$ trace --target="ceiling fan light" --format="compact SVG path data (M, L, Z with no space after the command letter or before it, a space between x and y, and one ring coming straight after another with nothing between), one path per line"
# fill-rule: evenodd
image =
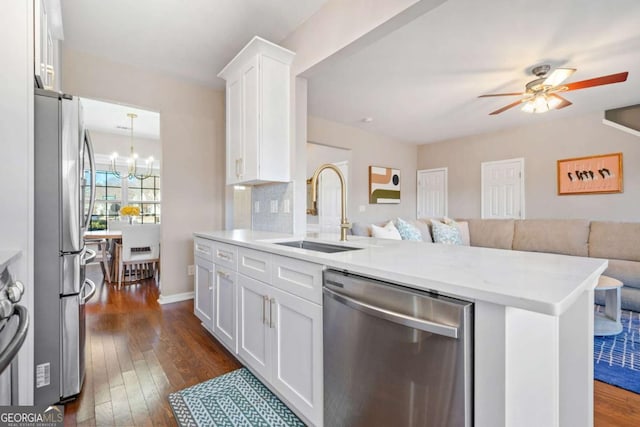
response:
M557 86L565 80L574 73L577 69L569 68L557 68L544 80L543 85L548 86Z
M529 102L525 102L522 107L521 110L528 113L534 113L535 109L533 101L527 101Z
M547 102L549 110L550 109L556 109L562 102L562 100L560 98L553 96L547 98Z

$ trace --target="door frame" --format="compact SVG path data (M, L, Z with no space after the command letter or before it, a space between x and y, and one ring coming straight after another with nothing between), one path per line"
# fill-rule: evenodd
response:
M520 182L520 218L517 219L525 219L525 159L521 156L520 158L516 158L493 161L482 162L481 165L481 218L485 219L484 211L485 205L485 197L484 182L485 170L488 166L508 163L519 162L521 167Z
M418 189L419 185L420 174L426 172L433 172L444 171L444 185L445 189L444 196L444 216L448 216L448 167L442 167L440 168L436 168L417 170L416 177L416 218L419 218L419 214L418 210L420 205L419 200L420 193Z

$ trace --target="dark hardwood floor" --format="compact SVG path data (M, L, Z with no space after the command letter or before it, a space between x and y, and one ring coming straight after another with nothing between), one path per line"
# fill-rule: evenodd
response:
M80 397L65 406L65 426L176 426L167 398L168 394L241 367L240 363L201 327L200 322L193 314L193 302L188 301L161 306L157 304L158 290L154 280L148 280L137 284L124 286L120 291L115 285L101 284L102 276L99 267L91 266L87 274L99 285L96 294L87 306L87 329L86 380ZM596 381L595 386L595 427L625 427L640 426L640 395Z
M117 286L101 283L102 275L99 267L91 265L87 273L98 286L96 294L87 306L87 344L85 384L79 398L65 406L65 426L176 426L167 398L170 393L215 377L240 367L240 363L201 327L200 322L194 315L192 300L161 306L157 303L159 291L153 279L130 285L124 285L120 291Z

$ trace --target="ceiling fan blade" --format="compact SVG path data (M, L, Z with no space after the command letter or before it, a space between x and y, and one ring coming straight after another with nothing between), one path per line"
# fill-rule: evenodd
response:
M496 115L501 113L520 104L525 101L522 99L520 100L519 100L507 105L507 106L501 108L490 113L488 114L491 115Z
M477 97L479 98L489 97L508 96L520 96L525 94L521 92L517 92L519 93L509 93L495 94L491 94L481 95Z
M549 94L548 97L551 98L555 98L559 104L553 109L561 109L569 106L573 104L572 103L563 97L560 96L556 94Z
M622 82L626 81L628 76L628 72L619 73L586 80L571 83L564 85L566 91L578 90L591 87L616 83Z
M557 68L547 77L543 83L544 86L556 86L560 84L573 74L577 70L573 68Z

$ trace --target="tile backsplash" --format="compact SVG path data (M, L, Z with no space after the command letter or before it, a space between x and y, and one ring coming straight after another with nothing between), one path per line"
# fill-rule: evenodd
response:
M252 187L252 230L288 233L293 233L293 183L277 183L273 184L265 184Z

